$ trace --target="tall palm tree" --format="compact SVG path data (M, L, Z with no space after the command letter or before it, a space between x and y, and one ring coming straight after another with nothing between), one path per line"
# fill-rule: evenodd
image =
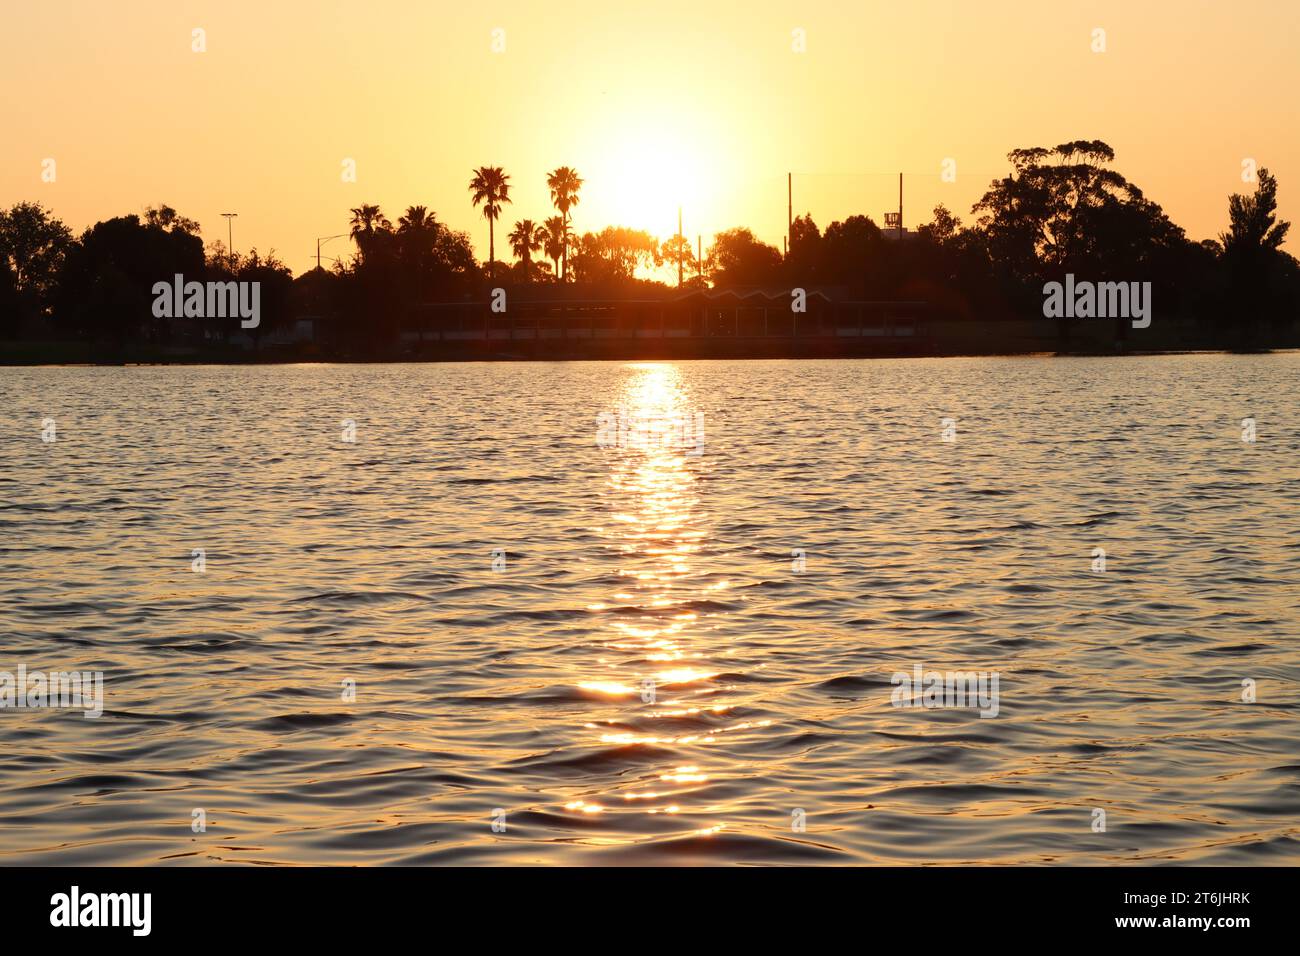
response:
M509 177L501 167L484 167L476 169L469 185L474 206L483 205L483 215L489 220L489 278L495 278L494 231L494 224L500 213L502 204L511 202L509 195Z
M508 237L513 251L522 261L525 282L529 281L531 268L531 256L541 248L543 239L543 230L535 225L532 220L525 219L521 221L517 221L513 230Z
M554 274L558 281L560 275L560 261L564 254L566 242L565 229L565 224L562 216L553 216L546 219L540 230L544 250L547 257L551 259L554 265Z
M383 214L378 205L363 204L359 207L351 209L352 217L350 225L350 237L356 244L363 256L377 233L391 229L391 223Z
M579 202L578 194L584 182L573 168L562 166L548 174L547 181L552 201L561 214L564 226L564 233L567 238L569 210ZM567 279L567 244L563 254L562 279Z

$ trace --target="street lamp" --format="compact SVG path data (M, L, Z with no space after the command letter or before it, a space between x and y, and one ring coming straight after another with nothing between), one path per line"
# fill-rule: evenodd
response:
M220 214L227 219L228 227L228 258L233 272L234 266L233 233L232 224L233 218L237 217L238 213L228 212Z
M316 247L317 269L321 269L321 248L324 243L336 238L342 238L351 234L338 234L332 236L316 238Z

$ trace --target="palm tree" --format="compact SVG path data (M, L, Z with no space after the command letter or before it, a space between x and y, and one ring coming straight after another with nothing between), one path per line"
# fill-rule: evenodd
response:
M564 254L566 242L564 220L562 216L552 216L547 219L539 231L546 256L551 259L554 264L554 273L558 280L560 273L560 261Z
M531 265L531 255L541 248L543 240L543 230L535 225L532 220L517 221L513 230L508 237L513 251L521 260L523 265L524 281L529 281Z
M560 211L564 227L564 233L567 238L568 216L569 210L579 202L578 194L584 182L573 168L562 166L548 174L547 182L553 204ZM567 245L563 254L562 279L567 279Z
M418 234L432 229L436 224L435 214L431 212L424 205L408 206L404 215L399 218L398 225L398 234Z
M503 203L511 202L509 195L509 177L501 167L481 167L476 169L469 185L474 206L483 205L483 215L489 220L489 278L495 278L494 233L494 224L499 215Z
M350 225L350 237L356 244L363 256L366 250L377 233L391 229L391 222L383 215L379 205L364 204L359 207L351 209L352 217Z
M441 227L434 214L422 205L408 206L404 215L399 218L396 233L398 250L401 257L407 262L421 268L425 267L432 256L432 251Z

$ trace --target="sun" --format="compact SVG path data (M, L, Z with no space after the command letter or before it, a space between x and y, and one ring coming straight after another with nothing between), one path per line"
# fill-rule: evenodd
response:
M688 145L674 139L665 130L638 129L621 141L615 148L611 157L613 194L616 213L614 221L634 228L643 229L660 238L676 234L678 209L696 207L700 196L696 176L697 164Z
M641 116L612 131L603 132L592 152L597 158L591 166L583 201L593 221L644 230L660 240L676 235L679 207L683 214L685 232L691 233L710 201L717 155L709 138L678 117Z

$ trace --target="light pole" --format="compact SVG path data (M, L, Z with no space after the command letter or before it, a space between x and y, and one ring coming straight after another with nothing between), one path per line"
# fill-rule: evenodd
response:
M316 249L317 269L321 269L321 249L322 245L332 239L345 237L350 234L338 234L332 236L316 238Z
M683 258L682 247L683 243L682 228L682 209L679 205L678 212L678 221L677 246L676 251L678 259L678 271L677 284L679 288L682 286L683 278Z
M234 267L233 232L233 218L237 217L238 213L229 212L220 214L227 219L228 227L228 258L233 272Z

